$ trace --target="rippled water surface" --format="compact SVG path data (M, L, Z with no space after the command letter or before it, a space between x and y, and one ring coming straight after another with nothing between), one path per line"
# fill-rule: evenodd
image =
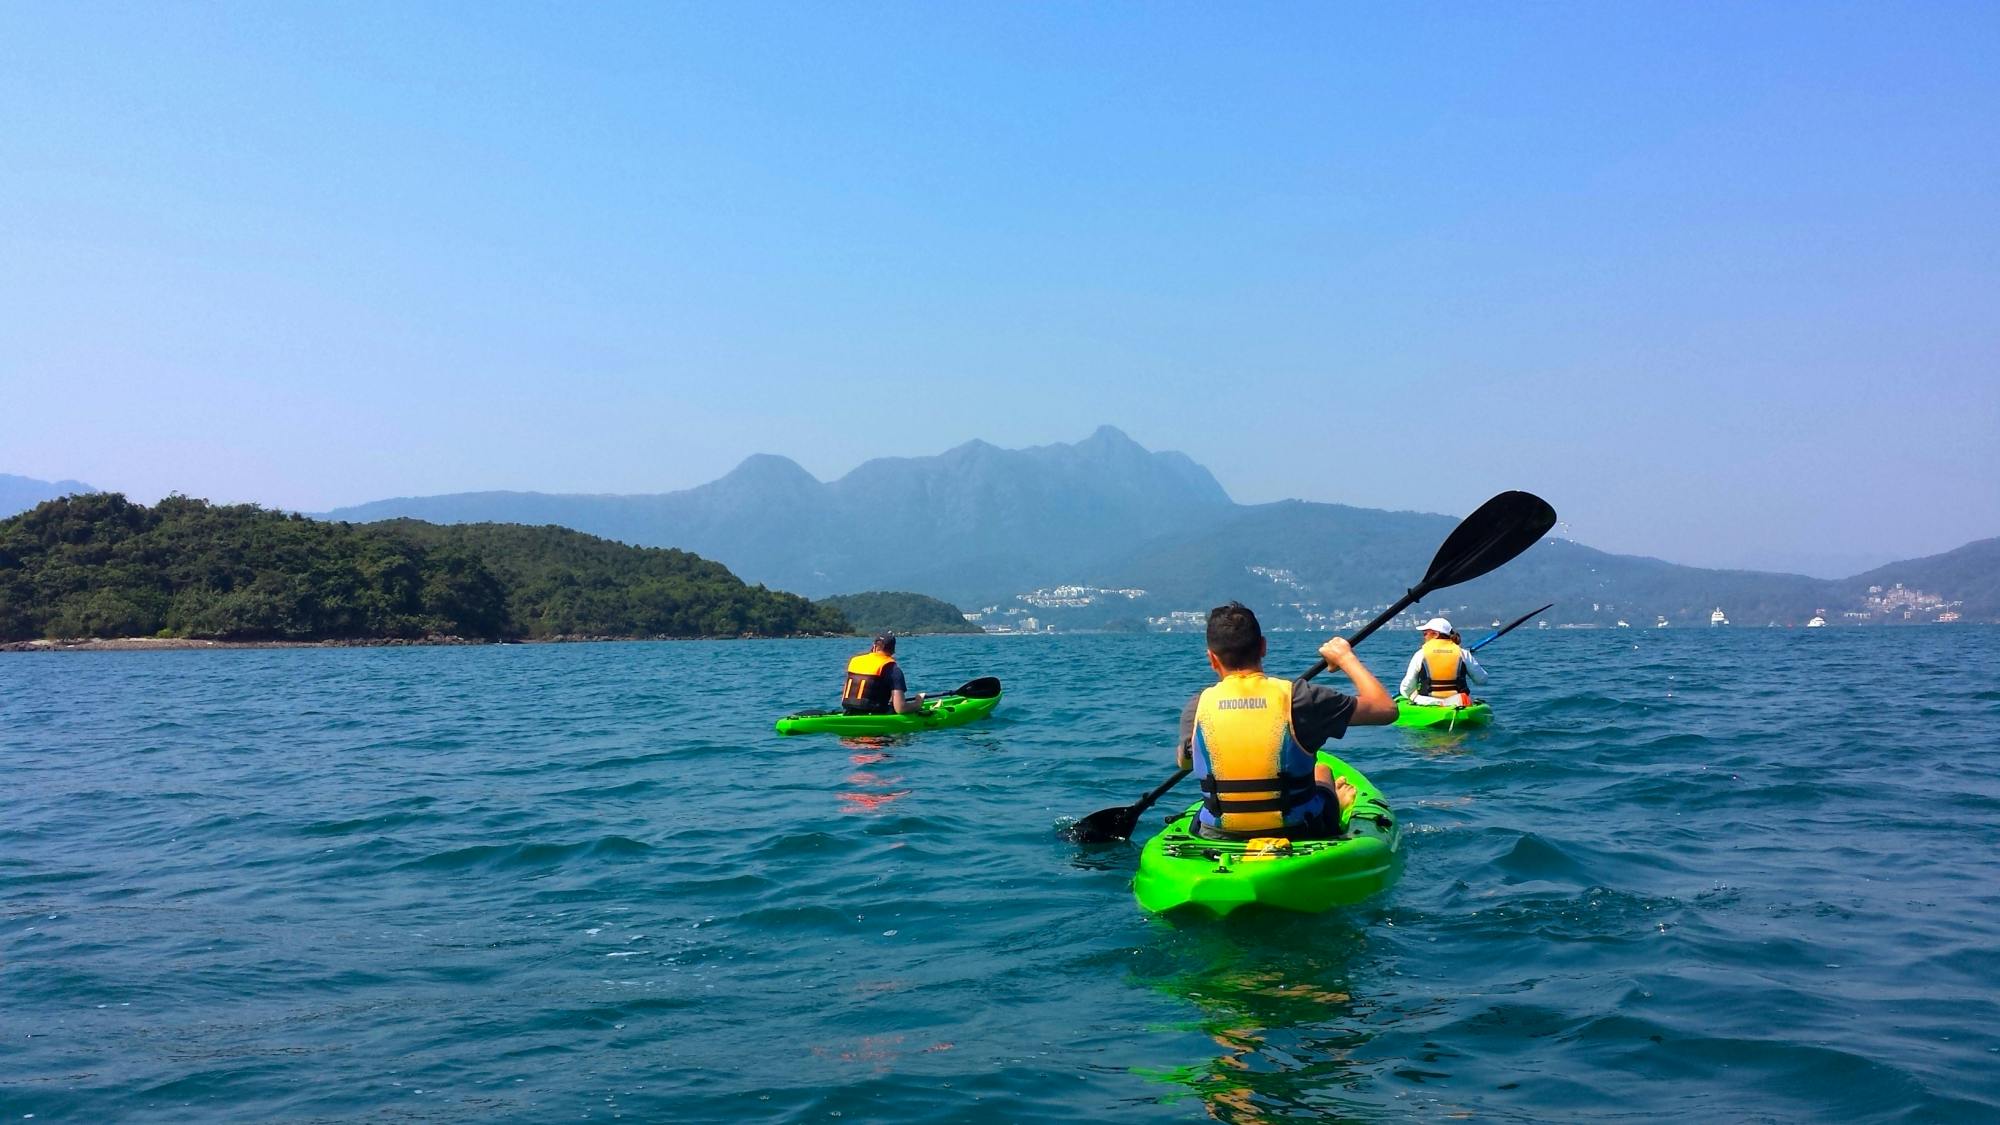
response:
M1167 774L1177 708L1207 677L1194 636L910 639L902 659L918 689L996 673L1008 692L992 722L889 742L776 737L771 719L833 697L847 641L0 655L0 1109L10 1120L227 1119L872 1121L1482 1119L1993 1121L2000 1105L2000 628L1517 632L1487 650L1498 724L1452 735L1362 729L1337 746L1406 814L1407 870L1388 896L1349 913L1178 924L1141 914L1128 892L1137 847L1083 849L1057 840L1064 820L1133 799ZM1361 651L1378 673L1399 669L1415 639L1377 635ZM1312 637L1274 637L1272 671L1287 675L1310 662Z

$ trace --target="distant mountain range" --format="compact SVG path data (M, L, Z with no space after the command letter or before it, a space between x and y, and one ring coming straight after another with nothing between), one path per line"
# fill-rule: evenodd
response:
M1559 604L1545 616L1553 623L1652 626L1663 617L1672 625L1706 625L1717 607L1736 625L1802 625L1822 613L1830 624L1923 622L1956 612L1963 621L2000 620L2000 539L1983 540L1935 557L1894 563L1852 578L1825 580L1796 575L1682 566L1651 558L1611 554L1565 540L1550 539L1487 577L1440 592L1421 607L1476 623L1516 615L1549 600ZM1151 603L1196 609L1227 594L1259 607L1317 600L1335 623L1369 615L1367 611L1393 600L1421 573L1457 518L1293 501L1237 508L1214 523L1152 540L1087 580L1096 587L1145 587Z
M1008 451L977 440L932 457L872 459L836 481L824 484L788 458L759 453L712 483L670 494L621 496L490 492L388 500L332 511L327 518L361 522L404 516L440 523L489 521L556 524L639 545L671 544L724 563L746 580L812 596L890 589L921 592L956 602L991 600L1046 584L1066 582L1108 565L1137 543L1169 528L1223 517L1236 507L1209 472L1181 453L1148 451L1114 428L1103 427L1081 442Z
M0 520L27 510L45 501L66 495L92 493L100 491L92 486L75 480L47 481L21 476L0 473Z
M1279 626L1337 627L1395 599L1421 572L1458 517L1298 501L1236 505L1208 471L1181 453L1152 452L1108 425L1079 442L1007 451L977 440L932 457L873 459L833 482L821 482L789 458L759 453L716 481L684 491L651 495L570 495L488 492L386 500L333 511L328 518L360 523L405 516L440 523L491 522L554 524L641 546L677 547L720 562L747 581L815 597L889 589L926 593L974 611L993 606L988 625L1133 628L1239 597ZM1803 625L1816 615L1833 624L2000 620L2000 539L1987 539L1938 556L1895 563L1843 580L1682 566L1655 559L1606 553L1566 540L1547 540L1492 575L1442 593L1421 606L1479 624L1555 600L1551 624L1705 625L1718 607L1737 625Z

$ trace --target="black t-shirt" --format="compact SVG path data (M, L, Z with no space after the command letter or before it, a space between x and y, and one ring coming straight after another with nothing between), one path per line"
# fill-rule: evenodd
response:
M1293 680L1292 725L1294 735L1303 749L1310 753L1318 751L1328 740L1342 738L1350 723L1356 704L1355 698L1337 690L1307 681ZM1177 756L1183 760L1191 753L1192 734L1200 697L1198 692L1184 708L1180 721Z

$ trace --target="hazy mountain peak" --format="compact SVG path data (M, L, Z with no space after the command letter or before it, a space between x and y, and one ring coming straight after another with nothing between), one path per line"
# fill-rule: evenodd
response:
M23 476L0 473L0 519L30 509L45 501L66 495L98 492L96 488L86 483L74 480L47 481Z
M766 453L756 453L747 457L719 481L747 483L790 485L805 483L816 485L822 483L796 461L781 455Z

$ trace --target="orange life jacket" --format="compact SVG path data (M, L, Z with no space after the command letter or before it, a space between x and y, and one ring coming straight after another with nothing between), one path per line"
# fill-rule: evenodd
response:
M896 663L892 655L871 651L854 656L848 663L842 693L842 704L849 707L858 704L863 708L886 709L890 706L892 693L886 677L887 670Z

